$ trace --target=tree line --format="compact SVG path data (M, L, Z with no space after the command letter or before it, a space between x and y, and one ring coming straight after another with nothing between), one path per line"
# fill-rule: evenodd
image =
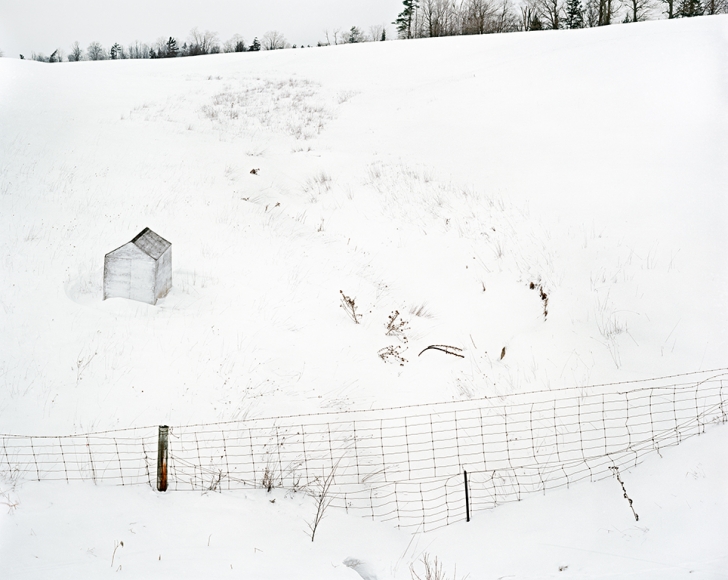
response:
M225 42L221 42L217 33L207 30L203 32L194 27L190 32L187 40L183 42L174 37L161 37L151 44L137 42L124 46L118 42L107 48L97 41L91 42L85 51L76 40L67 54L60 48L48 55L33 52L29 57L33 60L52 63L65 61L74 62L85 60L101 60L173 58L210 54L298 48L304 48L304 45L290 44L282 33L274 30L266 32L261 38L256 37L249 45L241 35L236 34ZM326 46L330 44L356 43L360 42L386 40L386 26L371 26L369 36L360 27L354 26L347 30L337 29L324 31L326 40L318 42L316 46ZM26 57L21 53L21 60Z
M126 46L116 42L108 49L97 41L91 42L85 51L76 40L67 55L61 49L57 49L49 56L33 52L30 57L33 60L52 63L66 60L70 62L103 60L172 58L210 54L282 49L291 47L282 34L276 31L270 31L264 34L259 41L257 37L248 45L242 36L236 34L222 44L217 33L207 30L203 32L194 27L190 32L187 40L181 43L176 37L161 37L151 44L137 41ZM20 59L26 58L21 54Z
M728 13L728 0L583 0L536 0L524 0L517 4L510 0L403 0L403 9L393 23L396 27L399 38L403 39L553 29L569 29L602 26L619 22L626 23L637 22L665 17L669 19Z
M402 39L556 29L571 29L637 22L665 17L669 19L728 13L728 0L403 0L403 8L394 22L398 38ZM75 41L67 54L59 47L49 56L33 52L30 59L46 62L117 59L173 58L208 54L301 48L305 45L290 44L281 32L269 31L249 44L238 34L222 43L216 33L192 28L187 40L181 43L176 37L161 37L151 44L136 42L127 46L115 42L109 49L94 40L85 50ZM367 32L356 26L346 29L324 30L325 41L318 41L317 46L388 40L386 25L374 25Z

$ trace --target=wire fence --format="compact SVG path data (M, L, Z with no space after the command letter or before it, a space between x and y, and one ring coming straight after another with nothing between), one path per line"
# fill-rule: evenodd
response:
M26 480L49 481L90 481L122 485L151 484L156 475L157 427L147 427L76 435L54 436L33 436L1 435L0 466L0 479L12 482Z
M695 374L680 382L657 381L640 388L617 391L611 386L541 392L472 401L358 412L281 417L169 428L167 480L170 490L231 490L247 488L283 488L320 495L327 477L334 476L325 498L334 506L378 520L425 531L463 520L471 513L586 479L595 480L612 475L610 468L637 465L645 455L703 432L709 423L726 423L728 374ZM122 485L155 484L157 465L157 427L60 437L2 436L1 468L9 478L44 480L90 480Z

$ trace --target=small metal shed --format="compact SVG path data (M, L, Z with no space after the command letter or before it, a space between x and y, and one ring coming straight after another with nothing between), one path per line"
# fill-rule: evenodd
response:
M120 297L145 302L153 305L168 293L172 286L172 267L171 244L147 227L129 242L105 255L103 288L104 298Z

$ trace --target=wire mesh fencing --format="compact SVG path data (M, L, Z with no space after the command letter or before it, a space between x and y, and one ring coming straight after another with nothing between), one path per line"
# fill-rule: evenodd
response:
M169 490L223 491L250 488L283 488L319 495L325 491L327 503L367 517L425 531L463 520L471 513L586 479L595 480L612 475L610 468L637 465L646 454L679 443L684 439L703 432L708 424L726 422L728 374L696 375L679 383L662 381L640 388L618 391L611 388L566 389L557 393L548 391L470 401L345 413L284 417L169 427L165 480ZM147 428L63 437L30 437L2 436L2 469L22 479L81 479L125 485L155 483L157 464L157 428ZM327 479L334 481L330 488L323 485Z
M707 424L726 421L725 378L616 392L586 393L572 390L550 399L544 393L486 401L435 406L424 412L412 408L381 410L371 413L353 413L345 416L263 419L234 424L202 425L172 428L170 439L170 488L181 490L216 490L255 487L302 489L317 494L328 474L334 473L334 484L328 491L332 504L375 519L427 530L466 518L464 470L468 471L469 510L475 511L518 500L530 493L541 492L585 479L595 480L611 475L610 467L636 466L645 454L680 442L684 439L703 432Z
M29 480L46 481L89 481L123 485L151 484L156 475L157 447L157 427L141 428L62 436L34 436L0 435L0 476L7 481Z

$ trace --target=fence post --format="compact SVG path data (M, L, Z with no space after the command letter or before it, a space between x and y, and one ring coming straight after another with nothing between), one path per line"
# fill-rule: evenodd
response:
M469 498L468 481L467 472L468 471L464 470L464 479L465 493L466 515L466 522L470 522L470 511Z
M163 492L167 490L168 482L167 472L168 458L168 436L169 426L159 426L158 445L157 478L157 487L158 491Z

